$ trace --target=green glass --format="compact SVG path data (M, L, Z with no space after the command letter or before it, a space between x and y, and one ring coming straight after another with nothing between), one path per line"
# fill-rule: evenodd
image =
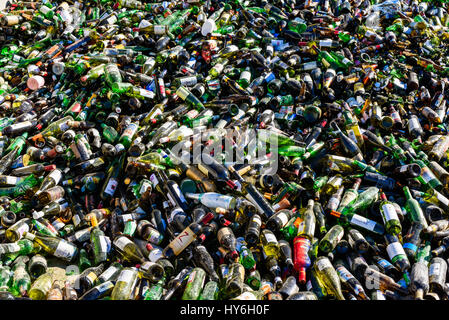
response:
M128 300L133 299L132 294L135 287L137 283L138 277L138 270L135 268L124 268L119 275L116 282L111 295L111 300Z
M189 276L184 292L182 298L182 300L198 300L199 297L203 288L206 276L206 272L201 268L194 268Z
M342 292L340 280L338 274L333 266L327 257L318 257L313 266L314 271L316 272L316 276L325 287L328 293L334 296L339 300L345 300Z
M102 135L105 140L106 141L111 144L114 144L118 137L118 134L116 130L112 127L111 127L104 123L102 123L101 126L103 130L102 133Z
M309 199L306 210L305 211L302 216L303 220L303 221L299 228L296 236L305 238L311 240L313 239L315 232L316 220L314 210L314 200L310 199Z
M415 222L422 224L422 225L424 229L428 227L428 224L421 207L419 203L416 199L414 199L409 189L406 185L403 189L404 193L406 197L406 202L405 206L406 210L409 214L412 221Z
M17 296L26 296L31 286L31 278L26 269L26 264L22 261L15 264L12 270L13 270L13 280L12 293Z
M80 270L80 272L82 272L87 269L93 266L92 265L92 264L88 257L87 251L83 248L81 248L79 254L79 261L78 265Z
M165 278L163 278L160 280L155 284L151 286L145 294L144 300L161 300L164 288Z
M319 248L322 252L327 253L331 252L336 247L338 243L343 237L344 233L344 228L339 225L334 225L319 242Z
M357 199L344 208L342 214L353 213L367 209L372 203L376 201L378 197L379 189L376 187L369 187L363 192L358 195Z
M380 211L385 227L386 231L391 234L398 235L402 232L402 227L400 221L393 203L387 200L386 195L382 192L380 193L381 201L379 207L380 207Z
M214 281L211 281L207 282L203 289L199 298L199 300L216 300L218 299L219 289L218 283Z

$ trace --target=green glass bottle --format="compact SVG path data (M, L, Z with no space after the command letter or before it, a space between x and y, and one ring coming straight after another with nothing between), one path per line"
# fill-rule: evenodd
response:
M10 268L11 267L0 265L0 291L5 292L3 291L8 291L11 286L12 280L12 274L13 274Z
M342 213L342 214L353 213L366 209L374 202L378 199L379 188L375 187L369 187L363 192L359 194L356 200L345 207Z
M338 274L328 258L326 257L318 257L314 264L313 268L315 271L317 277L327 290L328 293L334 296L339 300L345 300L342 292L340 280Z
M203 289L199 298L199 300L217 300L218 298L219 290L219 286L217 282L213 281L208 281L210 282L207 282Z
M411 220L414 222L420 223L423 227L424 229L428 227L428 224L421 207L419 203L416 199L414 199L409 189L406 185L403 189L406 199L405 207L410 216Z
M51 275L48 271L40 276L36 279L31 286L29 293L29 297L33 300L45 300L46 297L52 286L53 280Z
M107 249L108 247L106 238L103 231L98 227L98 222L96 216L92 214L91 221L92 229L90 235L90 240L93 246L94 260L94 264L97 265L107 260Z
M12 293L17 296L26 296L31 286L31 278L26 269L26 265L24 261L19 261L14 265L13 270L13 280Z
M337 211L340 212L344 211L345 208L357 199L358 195L357 191L361 183L361 179L357 177L354 181L352 188L345 190L345 192L343 195L338 208Z
M339 225L334 225L320 241L319 244L319 248L322 252L327 253L331 252L337 245L343 237L344 233L344 228Z
M182 300L198 300L199 297L203 288L206 276L206 272L201 268L194 268L189 276L184 292L182 298Z
M307 207L305 211L302 216L303 221L299 227L298 226L298 231L296 236L306 238L310 240L313 239L315 232L316 220L314 210L314 200L309 198Z
M114 195L119 182L125 159L124 153L121 157L116 159L111 165L108 170L108 173L100 193L100 197L105 201L111 200Z
M102 123L101 126L103 130L102 133L102 135L105 140L106 141L111 144L114 144L116 141L118 137L118 134L116 130L112 127L104 123Z
M394 205L389 201L388 201L386 196L384 192L380 192L380 196L381 200L379 207L380 207L380 212L387 232L394 235L398 235L402 232L402 227Z
M165 281L165 278L163 277L156 283L151 286L146 292L144 298L144 300L161 300L162 295L163 293Z
M138 277L138 270L133 267L131 268L124 268L119 275L116 282L111 294L111 300L128 300L133 299L132 294L137 283Z

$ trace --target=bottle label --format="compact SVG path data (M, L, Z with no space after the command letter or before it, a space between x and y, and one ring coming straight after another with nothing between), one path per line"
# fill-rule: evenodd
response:
M74 255L76 251L77 248L73 245L63 240L58 244L58 245L54 253L54 256L58 257L65 260L70 261Z
M383 213L382 217L383 217L385 223L391 220L399 220L395 207L391 204L384 204L382 207Z
M103 283L97 287L97 289L99 292L103 292L111 286L111 283L109 282L105 282Z
M130 283L131 282L133 278L135 273L131 270L123 270L120 274L117 280L117 283L121 281L126 283Z
M278 217L280 221L280 226L283 227L288 223L289 219L288 215L285 213L281 213L283 214L278 215Z
M329 259L325 258L325 259L318 260L316 261L316 265L319 271L321 271L325 269L326 268L332 268L332 264L330 263Z
M262 221L260 215L256 214L257 215L254 215L251 221L251 224L256 224L260 227L262 225Z
M90 272L86 277L89 279L92 284L94 283L97 278L97 276L94 272Z
M114 241L115 246L122 251L123 251L126 245L132 242L127 238L123 236Z
M29 225L26 223L22 224L17 230L17 232L21 237L24 233L25 232L29 232Z
M115 192L116 188L118 184L118 181L116 179L112 178L110 178L108 183L104 191L107 194L111 196L113 196Z
M435 263L431 265L429 269L429 277L432 276L438 276L440 273L441 265L439 263Z
M320 40L319 43L320 47L331 47L332 45L332 40L328 39L324 40Z
M178 205L171 195L169 194L171 193L167 193L167 197L169 200L169 202L173 205L171 206L176 206Z
M417 248L417 246L415 244L411 243L404 243L403 246L404 250L406 248L413 251L414 252L416 252Z
M354 141L353 142L357 144L358 143L356 135L352 129L348 129L347 132L350 139Z
M151 262L155 262L159 260L159 259L163 257L163 255L162 250L158 249L159 248L154 248L150 253L148 258Z
M316 61L311 61L313 62L308 62L303 64L303 71L307 71L316 69L317 68L317 64Z
M306 287L307 291L311 291L313 287L312 283L309 279L306 284Z
M52 224L56 231L58 231L64 227L65 225L59 218L55 220L52 223Z
M165 28L165 26L155 25L154 26L154 34L157 35L164 35L166 33Z
M127 137L131 138L133 137L135 132L138 128L136 124L132 123L124 130L122 137ZM141 94L143 97L142 91L147 91L147 90L140 88Z
M116 271L118 269L114 266L111 266L100 275L102 279L106 281L110 279Z
M187 202L178 185L177 184L173 184L172 186L175 194L176 194L181 201L181 202L186 203L187 203ZM176 206L176 203L175 204Z
M442 195L438 192L435 192L437 199L446 206L449 206L449 202L447 198Z
M149 178L153 185L153 187L157 186L157 185L159 182L155 174L151 174L150 177L151 178Z
M268 244L269 243L278 243L278 242L275 236L273 235L275 234L270 233L266 232L268 233L265 233L265 238Z
M173 210L172 211L169 217L168 218L168 222L171 223L176 215L181 214L181 215L185 215L185 213L182 209L178 207Z
M158 244L162 241L162 237L160 233L156 230L154 229L152 230L151 230L149 235L147 239L150 243L157 244Z
M368 230L373 231L377 223L364 217L356 214L354 214L350 222L355 225L358 226L359 226Z
M100 236L99 239L99 245L100 243L99 248L100 246L99 251L102 252L107 252L108 244L107 246L107 241L105 236Z
M0 253L4 254L5 253L9 253L18 252L21 250L20 246L16 243L8 243L0 246Z
M338 206L340 202L338 198L334 197L331 197L328 202L327 207L333 210L335 210Z
M434 175L431 173L429 168L427 167L423 167L422 170L422 177L425 182L428 183L432 180L436 179Z
M134 220L132 214L125 214L121 215L121 217L124 223L128 222L129 221Z
M385 269L391 266L392 266L391 263L384 259L382 259L377 262L381 267Z
M346 282L353 278L352 277L348 270L344 267L342 266L340 266L336 268L336 270L341 278Z
M387 246L386 250L391 260L395 257L401 255L402 255L406 256L405 252L402 246L399 242L393 242Z
M169 246L173 251L175 255L177 255L183 251L192 241L195 237L195 235L193 231L188 227L181 232L169 245Z

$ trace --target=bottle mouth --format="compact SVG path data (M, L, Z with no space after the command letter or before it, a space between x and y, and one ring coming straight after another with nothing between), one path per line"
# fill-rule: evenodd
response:
M417 164L410 164L409 168L409 172L411 173L413 177L416 177L420 175L422 170L422 168Z

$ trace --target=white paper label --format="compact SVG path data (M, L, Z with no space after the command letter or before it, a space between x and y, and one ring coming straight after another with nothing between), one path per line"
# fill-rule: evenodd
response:
M431 265L429 269L429 276L433 275L437 276L441 273L440 272L441 267L439 263L435 263Z
M434 177L433 175L427 167L424 167L422 170L422 177L424 181L428 183L435 178Z
M151 251L149 255L149 259L151 262L155 262L159 260L159 259L163 257L162 250L156 248L152 250Z
M406 256L405 252L402 246L399 242L393 242L387 246L386 250L390 259L390 260L399 255L403 255Z
M275 236L273 235L275 234L269 233L265 233L265 237L268 243L278 243L278 242Z
M58 257L65 260L70 261L74 255L76 250L76 247L73 245L65 241L60 241L55 251L54 256Z
M127 238L123 236L114 241L114 245L119 249L123 251L125 247L128 243L131 243L131 241Z
M131 270L123 270L120 274L117 280L117 282L124 281L122 282L130 283L134 276L134 272Z
M189 228L187 228L183 230L183 232L178 235L169 245L169 246L173 251L175 255L177 255L185 249L192 241L192 240L195 236L194 232Z
M164 35L166 33L165 28L165 26L163 26L155 25L154 28L154 34L159 35Z
M385 223L391 220L399 220L397 213L394 206L391 204L384 204L382 207L383 213L382 217L383 217Z
M319 271L321 271L326 268L332 268L332 266L329 260L329 259L325 258L327 259L322 259L317 261L316 264L317 267Z
M150 180L153 184L154 188L159 182L158 179L157 179L155 174L151 174L150 179Z
M105 236L101 236L99 237L100 247L100 251L103 252L107 252L108 244L107 246L107 241Z
M118 181L116 179L112 178L111 178L108 183L106 188L104 192L109 195L112 196L114 195L116 188L118 184Z
M105 271L104 271L102 275L101 273L101 278L107 280L109 280L115 272L116 272L117 268L113 266L112 266L110 267Z
M351 219L351 223L358 226L365 228L365 229L373 231L375 227L376 223L373 221L356 214L355 213Z
M331 47L332 45L332 41L331 39L327 39L325 40L321 40L319 43L321 47Z
M8 243L0 246L0 254L8 253L19 252L20 250L20 246L16 243Z
M313 70L317 68L317 64L316 61L311 61L313 62L308 62L303 64L303 70L306 71Z
M277 217L279 218L281 222L281 226L283 227L288 223L289 219L290 218L286 215L288 214L283 214L285 213L282 214Z

